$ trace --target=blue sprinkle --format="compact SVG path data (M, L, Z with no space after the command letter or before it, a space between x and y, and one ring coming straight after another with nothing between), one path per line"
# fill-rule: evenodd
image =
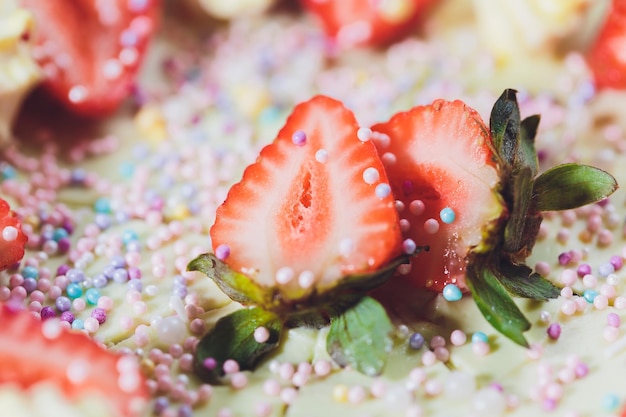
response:
M30 266L25 266L22 271L22 276L25 278L39 279L39 272L36 267Z
M137 241L138 240L138 236L136 232L134 230L130 229L126 229L122 234L122 241L126 246L129 242L133 241Z
M451 283L446 285L443 289L442 293L445 300L450 302L459 301L462 297L462 292L457 285Z
M60 227L54 230L52 234L52 239L57 242L62 239L68 237L69 235L68 231L64 228Z
M588 289L583 292L583 296L585 300L589 303L593 303L594 300L598 294L598 292L594 290L590 289Z
M17 173L14 167L10 165L6 164L8 165L1 165L0 168L0 178L3 180L12 179L16 177Z
M602 403L603 407L606 411L615 411L619 407L620 401L619 397L615 394L613 393L609 393L604 396Z
M84 323L82 319L76 318L72 323L71 325L73 329L77 329L82 330L84 327Z
M97 199L95 203L94 204L94 209L97 213L101 213L106 214L111 212L112 211L110 203L110 200L107 198L102 197L102 198Z
M440 218L442 222L446 224L450 224L454 222L456 217L456 213L453 209L449 207L444 207L440 212Z
M411 349L418 350L422 348L425 343L425 339L423 335L421 333L417 332L411 335L409 339L409 345Z
M79 284L75 283L69 283L66 288L66 292L69 298L71 299L75 299L81 297L83 293L82 287Z
M88 288L85 294L87 302L92 305L97 305L98 301L101 296L100 291L96 288Z
M119 168L120 174L124 179L131 179L133 176L135 169L135 165L129 162L123 162L120 166Z
M478 331L476 332L474 332L472 336L472 343L477 343L482 342L487 343L488 341L488 337L484 332Z

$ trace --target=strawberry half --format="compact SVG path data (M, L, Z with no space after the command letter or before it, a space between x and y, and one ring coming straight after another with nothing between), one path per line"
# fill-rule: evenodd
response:
M356 46L371 45L383 45L399 39L408 34L425 14L426 10L433 0L300 0L304 8L318 18L327 35L336 40L339 46L348 48Z
M613 0L609 13L595 40L587 54L587 61L593 73L597 89L609 88L622 89L626 88L626 1L622 0Z
M148 398L148 392L142 375L134 358L122 356L106 350L83 334L72 331L62 327L59 321L53 320L40 321L29 312L6 305L0 305L0 384L11 383L27 389L41 382L51 382L56 384L69 400L89 395L101 396L116 415L129 417L141 415Z
M37 46L34 56L43 69L45 78L44 87L56 98L77 114L94 117L101 117L114 112L129 94L149 42L154 31L159 11L160 0L57 0L53 1L21 0L22 5L29 9L36 18L35 39Z
M384 162L395 197L402 202L400 215L403 225L403 236L412 240L418 245L429 246L429 251L421 253L413 259L407 277L417 285L440 291L447 283L455 283L463 288L467 253L480 244L494 222L503 214L504 206L496 190L499 180L494 155L490 145L489 130L476 111L468 107L463 102L438 100L430 105L416 107L409 111L397 114L389 121L372 127L373 131L382 134L381 139L375 141Z
M314 291L319 293L336 286L344 276L375 271L400 254L400 234L397 215L385 172L372 141L359 135L359 126L354 115L339 102L325 96L318 96L297 106L274 142L263 149L256 162L246 169L242 180L231 188L225 201L217 210L215 223L210 230L214 252L220 257L228 247L229 257L221 256L232 270L244 274L261 287L279 289L283 297L289 300L301 299Z
M9 204L4 200L0 199L0 271L8 268L18 263L23 258L25 251L25 246L28 239L22 230L20 221L14 212L10 208Z

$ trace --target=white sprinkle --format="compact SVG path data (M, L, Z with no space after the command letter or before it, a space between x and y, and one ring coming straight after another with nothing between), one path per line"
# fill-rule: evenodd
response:
M388 184L384 183L383 183L376 185L375 193L377 197L382 199L387 197L392 194L391 193L391 188Z
M139 56L138 51L134 48L123 48L120 53L118 57L120 62L125 66L131 66L135 65L138 61Z
M366 127L362 127L358 129L357 134L358 139L362 142L366 142L370 140L372 136L372 130Z
M257 343L264 343L268 341L270 335L269 330L265 327L261 326L257 328L256 328L254 332L254 338Z
M310 288L314 282L315 278L315 276L313 272L308 270L305 270L300 273L298 277L298 283L301 288Z
M138 389L140 386L141 381L139 377L138 373L124 373L119 376L118 381L118 386L122 391L127 393L131 393Z
M67 378L72 384L77 385L82 384L87 379L88 375L88 370L90 366L89 362L85 360L79 359L71 361L66 370L66 374Z
M283 285L288 283L294 278L295 274L292 268L287 266L281 268L276 271L275 279L278 284L283 284Z
M387 134L379 132L373 132L372 138L378 145L378 147L383 148L387 148L390 144L391 140L389 136Z
M315 160L321 163L326 163L328 160L328 152L324 149L319 149L315 154Z
M354 251L355 247L354 242L353 240L349 238L344 238L346 239L342 239L339 243L339 251L342 256L348 256Z
M48 319L43 322L42 326L42 330L43 336L47 339L51 340L55 339L60 336L62 329L59 321L54 319Z
M397 162L397 158L395 154L391 152L385 152L381 157L382 162L385 166L389 166L394 164Z
M369 167L364 170L363 175L363 179L366 183L371 185L374 184L380 180L380 175L379 171L375 168L371 167Z
M371 23L365 20L360 20L341 26L336 35L336 38L339 45L343 47L350 47L369 40L372 34L372 27Z
M18 229L13 226L6 226L2 231L2 237L5 241L10 242L14 241L17 238L18 234Z
M117 59L107 59L103 65L102 70L103 77L108 80L112 80L116 79L121 75L122 71L122 66Z
M72 87L71 87L68 93L68 97L71 102L74 103L78 103L84 101L87 95L87 90L84 86L80 85L76 85Z

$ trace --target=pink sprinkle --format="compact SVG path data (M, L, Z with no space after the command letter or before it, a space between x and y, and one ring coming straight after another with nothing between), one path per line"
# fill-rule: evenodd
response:
M617 340L619 336L619 329L616 327L607 326L603 331L603 336L605 340L609 342L613 342Z
M577 307L577 305L575 301L571 300L568 299L563 302L561 306L561 312L566 315L570 316L576 313Z
M263 386L263 390L266 395L271 396L277 396L279 395L281 390L281 386L279 382L277 380L273 379L268 379L264 382Z
M481 342L472 343L472 349L475 355L480 356L486 356L490 351L490 347L488 343L480 341Z
M306 144L307 138L307 137L304 131L298 130L293 133L292 137L292 141L294 144L298 146L302 146Z
M246 387L248 383L248 379L246 375L244 373L240 372L236 372L232 374L231 379L231 386L236 389L242 389Z
M104 309L106 311L110 311L113 307L113 301L110 297L106 296L102 296L98 299L97 303L97 307Z
M320 360L315 362L314 367L314 371L317 376L323 377L329 374L332 368L332 367L329 361L324 360Z
M193 367L193 355L189 353L184 353L180 356L179 361L179 367L184 371L188 372L192 371Z
M580 362L575 366L574 371L575 373L577 378L582 378L586 376L588 374L589 370L588 366L584 363Z
M223 364L223 371L227 374L233 374L238 373L240 369L239 365L235 360L231 359L227 359Z
M295 388L291 387L287 387L281 390L280 397L284 404L290 404L294 402L297 397L298 393L298 392Z
M86 306L86 304L85 300L81 298L76 298L78 299L73 300L72 305L73 309L79 312L84 310Z
M557 323L553 323L548 327L547 332L548 335L551 339L556 340L560 337L561 333L561 326Z
M285 380L290 380L295 372L294 368L292 364L285 362L287 363L282 363L279 367L278 372L280 377Z
M577 274L571 269L564 269L561 274L560 279L563 284L567 286L571 286L575 283L577 278Z
M269 417L272 413L272 405L269 403L265 402L262 402L255 404L254 408L255 412L255 417Z
M427 234L436 234L439 230L439 223L436 219L432 218L426 220L423 225L424 229Z
M455 346L460 346L465 344L467 340L467 335L461 330L457 330L452 331L450 338L451 343Z
M609 326L618 328L621 324L621 320L620 316L615 313L609 313L607 316L607 322Z

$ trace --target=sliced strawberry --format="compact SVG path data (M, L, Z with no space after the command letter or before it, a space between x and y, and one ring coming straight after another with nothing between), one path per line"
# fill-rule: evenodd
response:
M340 47L350 47L366 45L383 45L396 40L409 33L424 15L428 6L435 0L300 0L304 8L318 18L327 35L336 40Z
M486 227L501 216L503 206L496 190L499 178L490 144L489 130L476 112L460 101L449 102L437 99L432 105L416 107L410 111L397 114L388 122L376 125L372 129L380 139L375 141L385 165L395 197L403 203L400 214L404 237L412 239L416 244L429 246L430 251L420 253L414 258L408 276L410 280L418 285L440 291L448 283L458 283L462 288L468 250L477 246L487 232ZM443 222L452 218L452 223Z
M0 199L0 271L8 268L16 264L23 258L25 251L25 246L28 239L22 230L20 221L13 211L11 211L8 203L4 200Z
M596 85L597 89L610 88L622 89L626 88L626 1L622 0L613 0L611 7L606 19L595 40L587 54L587 61L594 75Z
M225 201L217 210L216 221L211 230L213 249L219 254L225 246L231 250L226 262L232 269L245 273L257 283L267 287L279 287L285 296L292 300L310 293L314 288L319 291L334 286L343 275L376 270L400 253L400 234L397 215L383 166L371 141L358 139L359 126L353 114L338 101L324 96L319 96L297 106L274 142L263 149L257 161L246 169L242 180L231 188ZM293 280L286 279L286 275L293 275Z
M0 384L8 383L17 384L26 389L40 382L51 382L56 384L69 400L83 396L100 395L119 416L136 416L141 414L147 401L148 393L145 381L134 358L117 354L106 350L83 334L63 328L58 321L53 319L42 322L26 311L16 309L12 306L0 304Z
M37 46L35 57L44 70L45 86L50 93L76 113L88 116L99 117L112 113L129 94L149 41L154 31L159 11L160 0L58 0L52 1L30 0L19 0L34 13L37 25L35 34Z

